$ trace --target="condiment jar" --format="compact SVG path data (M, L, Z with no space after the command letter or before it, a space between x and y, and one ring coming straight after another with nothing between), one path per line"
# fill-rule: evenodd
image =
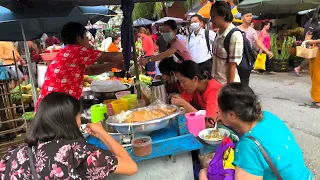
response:
M142 136L134 138L133 137L132 144L132 148L134 155L138 157L142 157L150 155L152 151L152 142L151 137L147 136Z

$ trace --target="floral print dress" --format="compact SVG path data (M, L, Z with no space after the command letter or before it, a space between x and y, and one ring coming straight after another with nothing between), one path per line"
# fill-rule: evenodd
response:
M86 143L84 139L81 138L76 140L72 140L60 139L43 143L39 143L36 148L32 148L35 166L38 177L38 179L49 180L71 180L75 179L80 180L101 180L106 178L111 173L115 171L118 163L117 158L108 150L100 149L92 145ZM0 161L0 180L33 180L32 175L30 165L29 167L28 148L26 144L20 147L9 151Z

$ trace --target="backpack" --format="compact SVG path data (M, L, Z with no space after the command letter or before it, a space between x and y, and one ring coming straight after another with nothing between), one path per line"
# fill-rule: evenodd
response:
M242 59L239 65L237 65L237 70L240 77L241 83L248 85L249 85L249 80L252 69L253 71L253 67L255 60L255 59L251 45L249 41L241 30L237 28L233 28L227 35L224 41L224 47L227 53L227 62L229 62L229 47L232 34L237 31L241 32L243 36L243 42L244 42Z
M209 38L209 30L205 30L205 36L207 47L209 53L210 51L210 55L212 51L211 50ZM188 38L188 43L190 41L191 35L191 33Z

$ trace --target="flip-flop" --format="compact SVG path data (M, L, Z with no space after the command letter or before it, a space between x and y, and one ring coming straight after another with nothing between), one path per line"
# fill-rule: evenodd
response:
M313 102L312 105L313 108L319 108L320 110L320 103L318 102Z
M277 73L273 71L269 71L271 72L267 72L267 74L274 75L278 74Z

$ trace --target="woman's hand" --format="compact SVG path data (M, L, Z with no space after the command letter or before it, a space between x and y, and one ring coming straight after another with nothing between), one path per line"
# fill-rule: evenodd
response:
M174 105L181 107L185 107L185 106L187 103L181 96L177 95L172 95L171 99L171 103Z
M149 59L147 58L140 58L139 63L140 65L145 66L149 61Z
M86 129L86 130L88 133L89 134L92 136L97 137L95 138L100 138L100 134L105 131L101 123L102 122L97 122L99 123L88 123Z
M199 180L208 180L207 173L208 173L208 169L201 169L199 173Z
M274 55L271 51L269 51L266 53L270 60L271 59L272 59Z

